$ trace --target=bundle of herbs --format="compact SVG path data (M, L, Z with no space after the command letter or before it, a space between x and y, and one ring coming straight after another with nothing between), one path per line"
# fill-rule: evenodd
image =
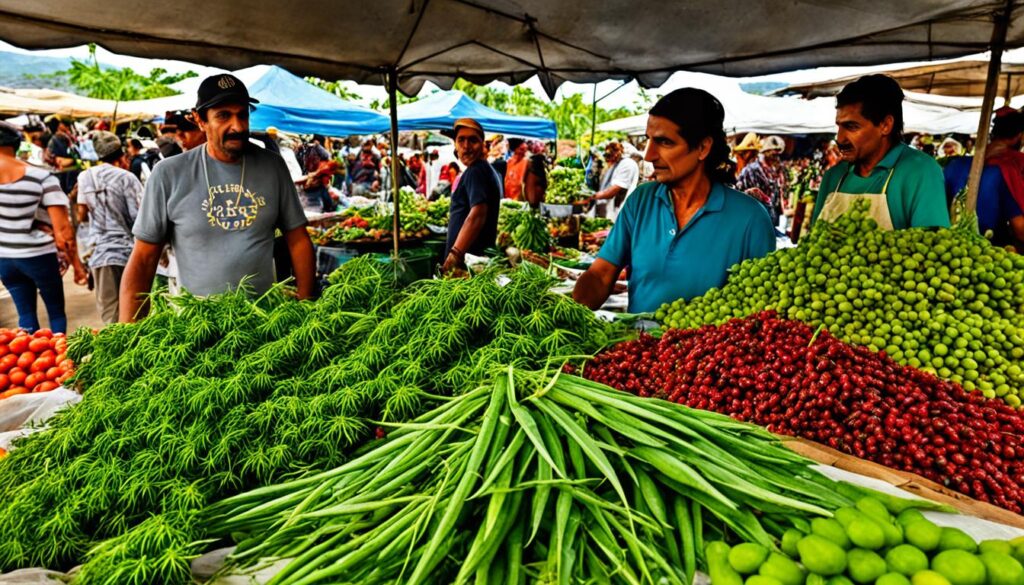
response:
M49 420L49 429L22 440L0 466L0 571L35 565L62 569L84 562L76 583L189 583L189 560L204 550L205 526L196 519L206 505L236 493L337 466L380 431L373 421L399 421L422 414L442 398L474 388L496 363L541 367L553 356L591 355L610 342L608 326L567 298L548 292L553 280L542 271L528 265L501 276L489 273L465 280L426 281L399 292L386 265L362 257L344 264L318 302L297 302L279 288L252 302L243 291L206 298L153 296L151 315L137 324L112 325L96 334L78 332L68 351L80 365L75 381L83 391L83 402Z
M364 449L359 456L333 470L234 496L206 510L211 536L234 537L239 541L226 573L244 575L256 569L275 572L270 585L333 583L472 583L691 583L696 569L706 569L704 539L754 542L773 550L786 528L807 526L810 520L853 503L859 489L831 481L810 468L811 462L782 447L774 436L759 428L716 414L657 400L635 397L584 379L508 368L489 384L455 398L410 423L398 424L387 440Z

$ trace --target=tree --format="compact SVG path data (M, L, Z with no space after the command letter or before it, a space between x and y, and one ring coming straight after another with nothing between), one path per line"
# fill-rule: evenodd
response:
M88 97L121 101L146 99L176 95L180 93L169 86L175 83L198 75L191 70L180 74L171 74L162 68L153 68L146 77L127 67L123 68L101 67L96 56L96 44L89 44L89 56L86 60L72 59L69 69L39 76L39 78L58 78L66 80L74 89Z
M314 77L306 77L305 81L332 94L341 99L354 102L363 100L362 96L356 92L350 89L341 81L326 81L322 79Z

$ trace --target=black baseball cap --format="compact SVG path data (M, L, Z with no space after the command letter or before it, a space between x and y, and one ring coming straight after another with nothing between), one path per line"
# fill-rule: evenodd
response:
M191 119L192 110L176 110L166 112L165 117L165 125L174 126L176 130L187 131L197 130L198 126Z
M204 79L199 88L196 110L203 110L225 102L244 103L252 104L259 103L255 98L250 97L247 89L240 79L230 74L218 74Z

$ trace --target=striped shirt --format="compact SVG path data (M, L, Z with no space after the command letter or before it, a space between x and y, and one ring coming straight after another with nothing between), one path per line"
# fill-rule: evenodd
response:
M134 244L132 229L138 212L143 190L141 182L129 171L107 164L100 164L83 172L78 178L78 204L88 207L91 237L94 249L88 261L89 267L95 269L105 266L126 266Z
M51 223L45 207L61 205L67 207L69 202L56 177L47 171L32 167L26 167L25 176L11 183L0 183L0 257L9 258L28 258L57 252L53 237L38 228L40 223Z

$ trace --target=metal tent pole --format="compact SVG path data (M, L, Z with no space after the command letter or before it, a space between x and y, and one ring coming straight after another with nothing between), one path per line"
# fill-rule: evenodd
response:
M1004 9L996 13L991 45L991 55L987 75L986 86L975 146L975 150L969 175L966 208L971 211L976 211L978 194L982 172L985 164L985 152L988 144L990 123L994 107L1001 67L1001 61L1007 34L1008 25L1013 6L1013 0L1007 0Z
M393 254L396 261L399 255L400 229L400 200L399 196L400 188L398 152L398 127L397 104L397 70L393 68L389 70L387 78L388 82L390 121L390 133L391 169L393 196Z

